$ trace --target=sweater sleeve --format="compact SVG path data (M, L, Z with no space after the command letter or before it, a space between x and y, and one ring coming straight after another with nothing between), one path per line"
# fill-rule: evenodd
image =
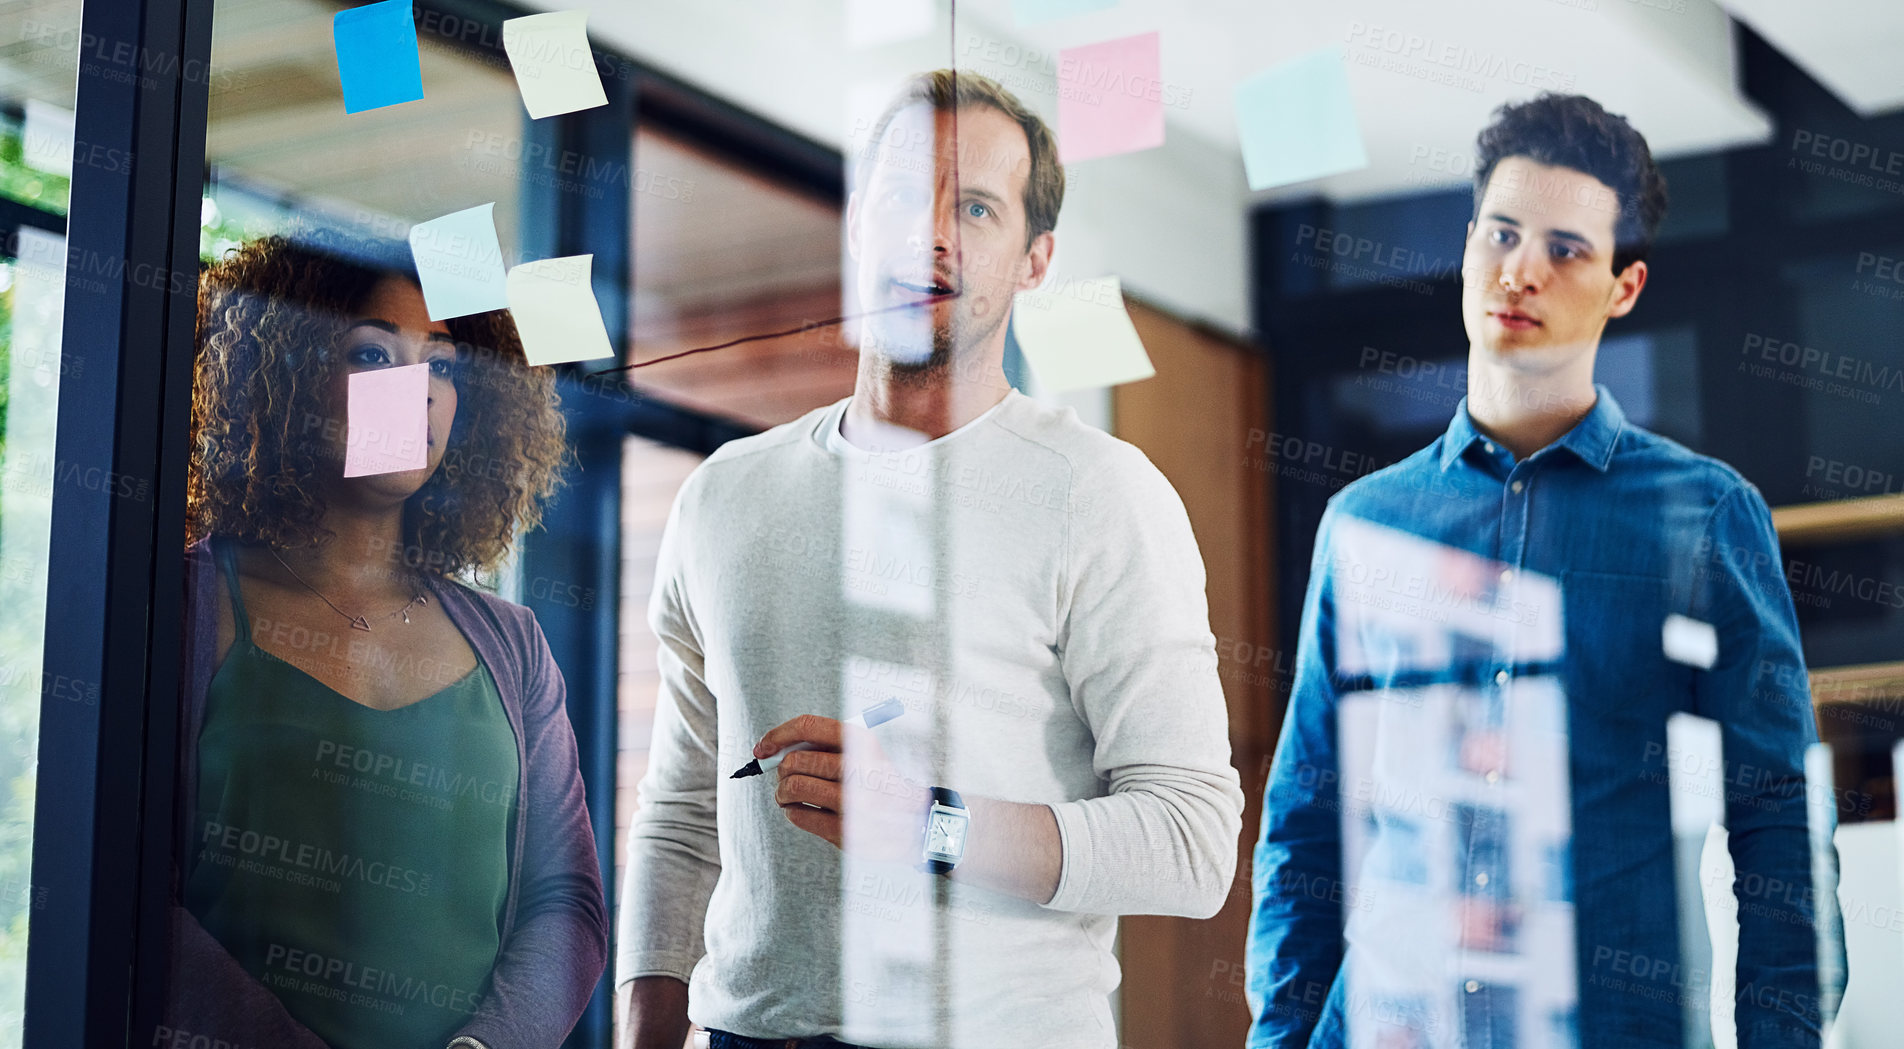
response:
M481 1008L457 1034L500 1049L556 1049L581 1015L606 964L608 949L607 907L586 805L576 743L566 711L564 681L538 625L528 618L523 721L527 809L520 817L526 821L515 922L498 955Z
M641 976L667 975L686 982L705 951L704 926L706 911L721 870L716 821L718 742L715 699L706 682L704 652L684 585L680 553L685 505L699 488L691 479L678 498L662 537L648 621L658 639L660 683L647 772L637 788L638 806L628 832L628 852L618 914L617 986Z
M1207 918L1221 908L1234 875L1243 804L1238 775L1230 763L1227 712L1218 676L1214 637L1209 629L1203 564L1184 507L1169 483L1139 451L1121 443L1103 468L1079 480L1067 531L1066 577L1061 586L1060 658L1072 701L1094 734L1093 768L1108 791L1102 796L1052 805L1063 844L1059 887L1047 908L1099 914L1160 914Z

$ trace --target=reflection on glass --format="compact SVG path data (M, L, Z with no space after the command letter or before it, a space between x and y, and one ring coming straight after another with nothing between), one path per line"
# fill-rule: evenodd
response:
M87 357L63 350L61 338L66 284L66 243L63 231L74 165L74 113L80 45L80 4L74 0L54 0L39 4L13 4L0 11L0 39L7 41L0 58L0 204L4 204L4 255L0 255L0 610L0 753L0 1049L19 1049L23 1035L28 934L46 900L46 888L31 881L41 705L56 702L99 703L97 685L42 674L51 513L55 486L79 472L61 468L56 459L57 408L61 384L84 381ZM126 157L101 154L89 161L119 171Z
M1337 609L1332 638L1340 673L1369 685L1342 693L1338 726L1344 868L1339 892L1319 882L1306 890L1345 899L1345 1009L1347 1045L1402 1049L1458 1045L1568 1048L1575 1045L1576 993L1567 708L1564 684L1555 670L1565 655L1558 584L1549 578L1356 518L1342 517L1332 533L1328 559Z
M203 276L188 519L191 619L180 791L182 853L168 1025L242 1044L361 1046L444 1044L459 1034L502 1045L513 1031L563 1032L573 1025L606 958L605 910L560 676L532 616L469 584L497 568L519 530L535 527L566 451L550 373L528 368L513 326L502 312L430 321L415 274L400 251L316 231L299 241L270 236L230 251ZM380 424L348 409L357 376L423 368L424 466L346 478L345 455Z
M46 697L96 704L98 688L79 682L43 678L42 648L47 600L47 561L56 463L54 454L59 387L82 375L84 358L60 352L65 279L65 237L28 228L18 231L18 256L0 263L0 439L0 608L9 610L0 620L0 1047L17 1048L23 1024L26 945L31 916L44 893L30 881L38 729L43 685Z

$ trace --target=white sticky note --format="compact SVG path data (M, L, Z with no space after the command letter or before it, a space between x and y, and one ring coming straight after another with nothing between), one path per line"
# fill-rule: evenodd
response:
M418 364L349 374L344 477L354 477L420 469L427 466L429 364Z
M884 45L923 36L933 28L935 10L933 0L847 0L845 7L845 34L848 45L855 48Z
M1674 833L1681 836L1702 835L1710 825L1723 825L1725 791L1722 786L1723 748L1721 728L1718 721L1677 711L1666 719L1665 750L1657 754L1657 744L1650 745L1643 758L1645 765L1640 771L1642 776L1657 777L1663 768L1669 787L1669 814Z
M1718 640L1714 626L1676 613L1665 617L1662 628L1662 646L1667 658L1679 663L1709 670L1716 662L1718 654Z
M503 43L527 111L533 120L606 105L607 100L586 33L586 10L568 10L507 19L502 24Z
M1904 740L1899 740L1893 749L1893 784L1904 783ZM1904 860L1904 819L1894 819L1893 822L1897 830L1898 837L1897 842L1898 851L1897 856ZM1900 862L1897 867L1901 882L1904 883L1904 862Z
M431 320L440 320L508 307L502 253L493 221L494 203L487 203L414 225L408 237Z
M1016 295L1013 316L1013 332L1043 391L1050 392L1109 386L1146 379L1156 374L1122 300L1120 281L1115 275L1091 279L1055 278L1041 289Z
M46 173L70 177L73 171L74 111L34 99L28 99L24 104L24 123L22 137L23 160L28 166Z
M592 255L579 255L524 263L510 270L507 277L508 304L530 365L545 365L610 357L614 355L591 283Z

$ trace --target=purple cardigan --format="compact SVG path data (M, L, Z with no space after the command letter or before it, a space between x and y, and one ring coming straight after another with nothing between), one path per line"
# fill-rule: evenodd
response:
M573 1028L605 967L609 942L606 902L585 802L575 739L565 710L565 683L533 614L526 608L442 579L430 578L431 592L493 675L515 736L521 774L508 859L510 874L498 955L482 1005L452 1037L469 1036L494 1049L555 1049ZM176 1032L271 1049L326 1049L324 1042L292 1018L271 991L251 977L177 901L175 896L166 1022ZM218 592L223 586L207 541L187 550L186 595L188 661L176 825L182 856L188 856L198 780L197 747L216 661Z

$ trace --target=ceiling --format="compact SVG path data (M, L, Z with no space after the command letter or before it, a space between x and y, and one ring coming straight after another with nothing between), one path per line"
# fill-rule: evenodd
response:
M1369 166L1357 171L1256 195L1260 200L1320 195L1341 201L1420 191L1423 185L1465 182L1466 172L1450 173L1425 163L1430 156L1469 156L1476 133L1496 106L1549 88L1590 94L1614 112L1628 115L1662 157L1764 141L1770 123L1738 93L1726 15L1708 0L1676 0L1685 10L1671 14L1627 0L1341 0L1327 4L1228 0L1126 0L1110 11L1010 34L1031 37L1046 51L1154 29L1162 30L1162 80L1191 96L1187 108L1168 110L1169 134L1197 135L1233 157L1241 156L1232 94L1238 84L1268 67L1326 47L1342 51ZM968 0L959 6L969 19L1010 27L1010 0ZM956 53L975 58L970 67L988 72L989 41L975 48L962 28Z
M1590 94L1634 122L1663 158L1765 142L1771 123L1738 89L1733 27L1726 11L1712 0L1343 0L1326 4L1246 0L1126 0L1107 10L1028 28L1015 26L1009 0L962 0L954 27L945 0L938 0L939 25L928 38L869 51L848 49L840 0L697 0L626 0L590 10L590 35L825 142L844 143L849 94L864 80L950 61L1000 78L1048 117L1055 111L1055 54L1058 49L1150 30L1162 32L1162 80L1189 103L1167 110L1169 140L1195 139L1241 166L1231 96L1238 82L1274 64L1320 48L1340 48L1348 58L1351 89L1371 164L1363 170L1256 195L1259 200L1318 195L1349 201L1416 191L1442 180L1424 156L1470 153L1475 132L1500 103L1530 96L1543 84ZM1815 18L1816 5L1783 0L1726 0L1787 53L1813 54L1844 83L1880 82L1866 97L1874 107L1904 103L1904 79L1895 72L1904 5L1893 0L1823 0L1834 18ZM1451 85L1430 81L1445 63L1483 71ZM1081 173L1126 162L1109 158L1080 164ZM550 8L587 6L562 0Z
M588 6L590 37L805 135L842 148L850 141L851 115L901 73L950 63L996 76L1049 119L1055 119L1057 50L1137 32L1162 32L1162 80L1185 104L1167 109L1167 143L1158 151L1073 164L1077 206L1067 202L1069 250L1105 271L1159 270L1145 280L1167 305L1166 273L1190 286L1241 279L1241 245L1185 255L1162 250L1175 226L1200 245L1210 229L1230 228L1250 202L1318 196L1353 202L1466 181L1473 135L1499 103L1531 95L1541 81L1590 94L1634 121L1663 157L1765 141L1771 122L1739 93L1731 15L1747 22L1862 114L1904 107L1904 3L1882 0L1630 0L1346 0L1325 4L1262 0L1124 0L1111 9L1026 29L1014 25L1010 0L962 0L954 26L948 0L936 0L938 27L924 38L865 50L845 46L842 0L624 0L600 6L565 1L533 5L551 10ZM551 176L521 163L523 110L507 63L422 39L426 100L359 114L343 113L329 26L340 4L321 0L216 0L208 157L219 173L400 237L407 224L493 200L504 252L516 261L519 180ZM764 321L753 305L783 298L815 313L839 284L839 211L682 142L645 132L638 137L629 181L636 217L634 310L638 345L665 345L721 330L720 313ZM1261 69L1322 47L1342 50L1369 163L1366 169L1254 194L1242 190L1232 91ZM79 53L77 0L16 0L0 7L0 97L71 106ZM1432 81L1447 61L1474 71L1451 85ZM1137 241L1116 240L1114 227L1129 227Z
M1722 0L1729 12L1769 40L1852 109L1867 118L1904 106L1904 4L1893 0Z
M499 238L510 261L515 261L518 184L524 110L509 68L422 38L420 56L426 99L349 115L343 110L330 24L340 5L313 0L218 0L215 6L207 156L213 167L241 175L248 184L274 189L347 218L374 223L382 216L412 223L495 200Z

